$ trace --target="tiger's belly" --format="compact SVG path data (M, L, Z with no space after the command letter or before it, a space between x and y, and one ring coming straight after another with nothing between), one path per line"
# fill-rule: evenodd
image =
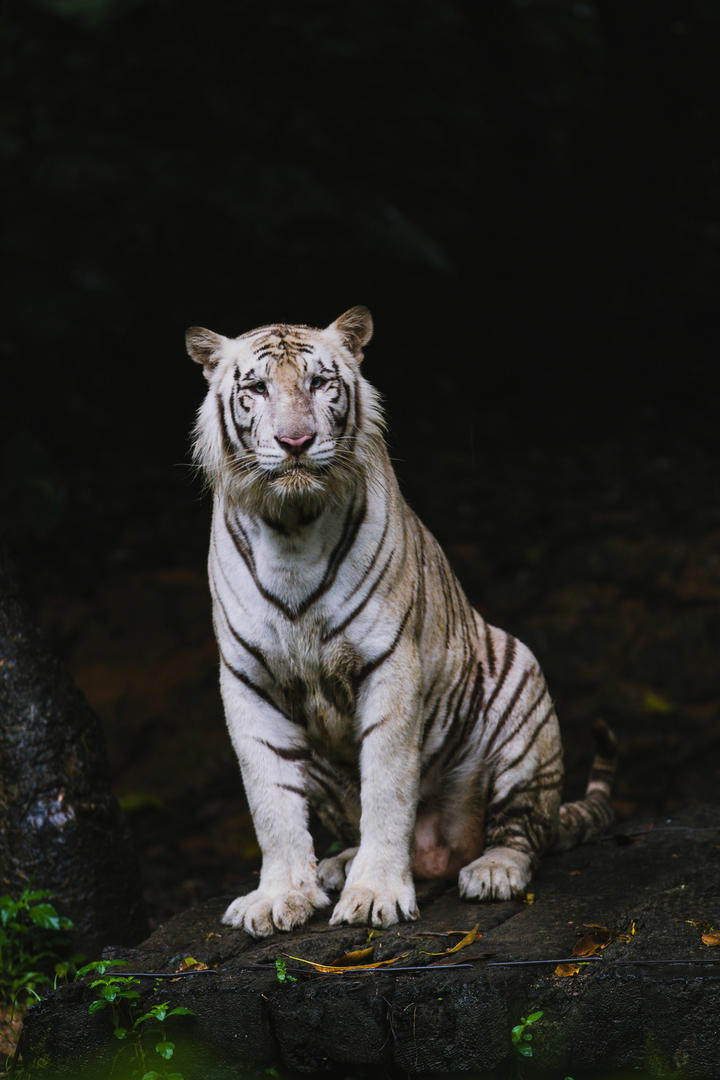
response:
M454 838L452 847L444 837L441 816L438 810L421 810L416 820L414 841L413 872L415 877L423 879L445 878L455 879L462 868L482 853L483 845L475 830L469 822L467 829Z

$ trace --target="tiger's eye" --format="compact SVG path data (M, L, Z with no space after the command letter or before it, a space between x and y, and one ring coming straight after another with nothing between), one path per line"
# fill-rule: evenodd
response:
M265 395L267 392L267 385L264 381L260 380L250 386L250 389L255 393L259 395Z
M327 379L320 375L316 375L311 378L310 385L311 389L318 389L322 387L327 384Z

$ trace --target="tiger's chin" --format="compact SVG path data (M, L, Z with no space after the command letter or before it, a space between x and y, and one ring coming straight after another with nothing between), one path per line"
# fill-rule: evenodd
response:
M317 509L327 501L327 486L324 476L304 467L295 467L283 471L272 477L267 486L267 497L277 511L285 506L300 509Z
M225 489L225 497L252 514L281 520L297 518L314 518L327 507L343 502L348 493L348 478L340 475L340 470L326 467L318 468L299 463L292 466L244 478L235 477Z

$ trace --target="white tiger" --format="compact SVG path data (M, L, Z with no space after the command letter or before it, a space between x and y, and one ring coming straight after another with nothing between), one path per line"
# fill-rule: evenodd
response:
M584 801L561 806L562 748L553 704L533 654L513 637L489 625L472 609L437 543L402 499L386 450L378 394L361 375L362 350L373 333L369 310L355 306L323 330L278 323L230 339L197 326L187 332L187 352L203 369L210 387L196 422L195 455L215 489L209 568L223 703L263 858L258 888L230 904L222 920L257 937L296 927L329 902L326 890L342 890L329 922L384 925L418 917L413 876L459 875L460 894L467 899L504 899L524 893L542 851L580 842L609 824L614 739L604 728ZM351 846L317 865L307 818L309 806Z

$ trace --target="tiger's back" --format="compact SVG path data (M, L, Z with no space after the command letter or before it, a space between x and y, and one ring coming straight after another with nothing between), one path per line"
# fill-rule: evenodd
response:
M331 921L388 923L417 916L411 872L428 876L459 874L460 892L468 898L505 898L523 891L541 854L557 840L603 826L609 818L608 787L564 819L561 813L562 751L557 721L542 674L530 651L505 632L491 627L471 608L440 547L403 501L384 444L377 395L360 374L360 359L373 327L366 309L352 309L322 332L305 327L268 327L231 341L201 330L189 331L188 350L203 366L210 386L197 426L197 454L215 487L209 570L226 714L264 858L259 889L229 906L225 921L259 935L297 925L327 901L326 888L343 889ZM317 867L307 823L309 806L353 847Z

